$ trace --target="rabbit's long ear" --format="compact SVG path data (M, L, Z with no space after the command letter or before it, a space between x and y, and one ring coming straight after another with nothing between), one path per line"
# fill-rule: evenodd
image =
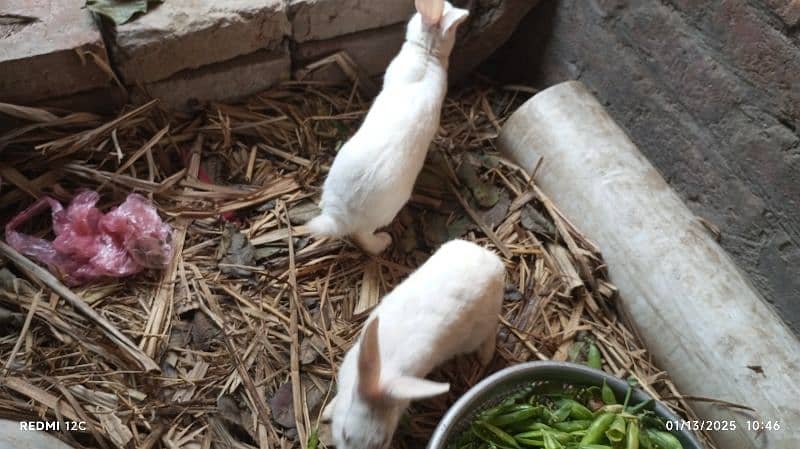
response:
M465 21L469 14L469 10L458 8L452 7L447 10L444 14L441 21L441 26L442 34L448 33L450 30L454 29L463 22Z
M431 26L438 24L442 17L444 6L444 0L415 0L415 6L417 11L421 14L423 21L426 25Z
M359 394L366 399L375 400L379 399L382 394L380 383L380 355L378 337L378 329L379 321L377 316L369 320L364 329L361 339L358 357L358 377L357 386Z
M413 400L422 399L439 395L449 391L450 383L441 383L419 378L402 376L387 381L383 386L384 394L394 399L401 400Z

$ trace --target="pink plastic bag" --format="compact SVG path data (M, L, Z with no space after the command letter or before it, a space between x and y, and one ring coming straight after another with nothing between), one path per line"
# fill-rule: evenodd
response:
M145 198L137 194L130 194L124 203L105 214L95 207L100 195L93 191L85 191L76 196L65 211L58 201L48 197L44 197L19 214L6 225L6 239L9 245L21 253L47 265L52 272L72 286L105 277L125 277L139 272L146 268L164 268L172 257L171 227L162 221L153 205ZM47 208L51 208L55 238L52 242L17 232L16 228Z

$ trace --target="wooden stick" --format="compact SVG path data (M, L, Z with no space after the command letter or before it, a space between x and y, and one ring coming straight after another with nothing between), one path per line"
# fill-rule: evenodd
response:
M15 344L4 367L5 373L3 374L7 374L21 346L26 335L40 300L41 296L41 292L37 292L33 297L32 301L16 343Z
M303 407L303 403L302 396L304 387L300 378L299 351L300 343L299 345L298 330L299 326L298 319L299 297L297 288L295 258L293 240L292 229L285 203L281 202L280 205L282 210L285 215L285 221L289 233L288 237L289 259L289 277L288 281L291 288L291 297L289 302L290 308L290 335L292 339L290 346L290 375L292 384L294 416L299 439L300 439L301 449L307 449L307 433L302 411Z
M96 312L78 296L45 269L39 266L3 242L0 242L0 252L21 268L35 276L42 282L100 327L104 334L133 359L144 371L159 371L159 366L130 340L108 321Z

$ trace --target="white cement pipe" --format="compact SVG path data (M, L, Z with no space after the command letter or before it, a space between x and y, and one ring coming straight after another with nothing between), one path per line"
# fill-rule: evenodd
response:
M504 125L499 138L501 150L527 170L532 170L541 156L543 160L535 178L540 187L578 228L599 245L608 264L610 277L619 289L621 301L660 366L668 371L683 394L719 399L749 405L757 410L760 418L773 424L757 437L751 418L727 408L697 402L693 404L702 418L714 421L736 419L736 430L710 432L721 449L800 449L800 342L759 295L727 255L588 90L580 82L566 82L542 91L519 108ZM777 421L781 430L773 429Z

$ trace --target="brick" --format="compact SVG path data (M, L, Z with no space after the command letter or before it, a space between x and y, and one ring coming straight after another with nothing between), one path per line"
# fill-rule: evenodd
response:
M116 86L111 86L72 94L60 97L50 97L32 104L33 106L40 107L56 108L72 112L81 111L109 115L114 115L125 105L125 95L123 91Z
M209 65L200 69L183 71L167 79L145 85L148 97L159 98L161 106L169 110L191 110L195 105L215 101L228 102L238 100L266 89L282 81L289 79L291 63L288 51L283 50L277 51L261 50L251 54L238 57L231 60Z
M290 33L285 0L228 0L224 1L204 0L168 0L130 23L117 27L112 56L125 82L130 84L151 82L165 79L181 71L229 60L261 50L278 50L283 44L283 40Z
M360 32L321 41L307 42L298 45L293 53L296 68L300 69L303 78L324 81L338 82L347 79L343 72L336 65L328 65L317 69L310 73L302 73L303 68L308 64L340 51L346 51L356 64L360 67L369 75L373 76L383 73L388 65L398 52L404 41L405 31L405 23L379 29Z
M37 0L24 2L24 6L12 6L6 2L0 5L0 13L35 17L37 21L27 24L0 25L0 101L20 103L30 103L44 98L64 96L107 86L109 79L105 72L89 57L82 59L78 53L90 52L107 64L106 54L102 38L90 15L82 8L85 0L64 0L54 1Z
M290 0L289 14L291 18L293 40L297 42L318 41L330 38L408 21L414 12L413 1L391 0Z

